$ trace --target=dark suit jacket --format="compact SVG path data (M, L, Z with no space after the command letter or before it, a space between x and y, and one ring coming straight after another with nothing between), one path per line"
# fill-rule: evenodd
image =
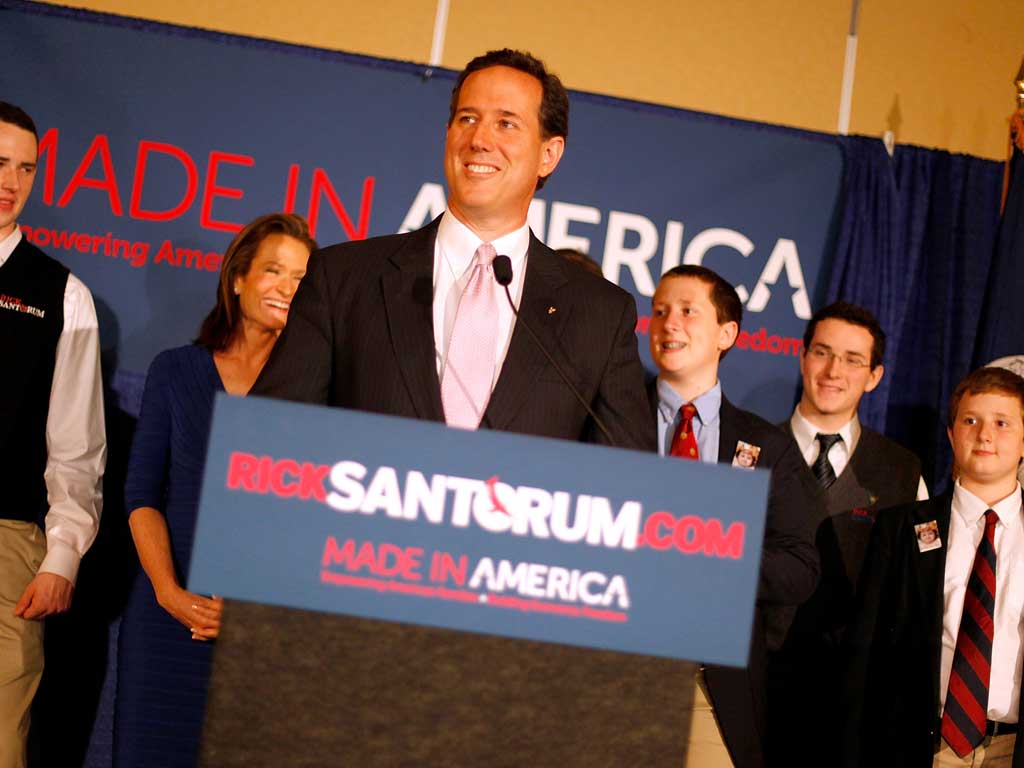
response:
M854 593L876 510L912 502L917 494L921 465L914 454L867 427L862 427L860 438L847 466L828 490L818 490L826 514L817 527L816 538L821 568L821 579L813 596L799 607L781 653L771 656L768 673L768 763L783 765L791 758L794 743L799 743L806 754L816 755L824 766L840 763L841 721L835 714L840 707L843 688L843 661L840 647L842 636L853 612ZM791 423L788 419L779 426L792 435ZM819 706L806 707L808 701L818 702Z
M915 454L870 428L862 426L860 439L848 463L833 485L826 492L818 489L826 515L819 525L816 536L821 562L821 579L817 592L798 610L790 637L793 647L787 649L810 665L820 664L822 659L808 657L808 650L838 655L842 633L852 612L854 595L873 521L878 510L910 503L916 499L921 473L920 462ZM792 436L791 420L778 425ZM809 673L821 680L820 670L808 668ZM795 695L807 695L790 688Z
M415 232L341 244L313 253L305 277L292 303L288 323L251 393L433 421L444 421L436 364L432 312L434 248L439 219ZM531 235L520 312L610 431L615 446L653 451L654 447L644 400L642 367L637 353L635 300L627 292L560 257ZM483 419L485 428L573 440L608 443L518 321L503 366Z
M736 408L723 396L720 412L720 437L718 463L731 464L739 440L761 447L757 467L771 470L771 476L757 605L755 611L749 664L746 669L709 666L704 669L708 692L732 759L737 768L762 766L765 722L765 670L768 650L779 648L797 606L809 597L817 586L818 558L813 536L816 524L822 514L811 475L791 436L753 413ZM656 384L654 380L647 386L651 410L656 427L658 399Z
M944 603L944 575L950 523L952 492L939 497L879 512L873 527L858 592L856 613L846 635L848 657L844 749L846 766L888 766L910 768L931 766L938 733L940 672ZM943 547L921 553L913 525L936 520ZM1024 741L1018 738L1013 758L1014 768L1024 768Z

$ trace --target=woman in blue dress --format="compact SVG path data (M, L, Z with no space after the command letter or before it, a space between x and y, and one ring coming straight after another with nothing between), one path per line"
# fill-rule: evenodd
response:
M204 321L195 344L159 353L149 369L129 463L125 490L130 529L146 578L136 578L122 621L119 639L118 680L115 719L115 754L120 767L194 766L197 757L212 650L210 642L218 636L223 602L219 597L195 594L185 589L214 397L218 391L244 396L257 378L287 320L290 302L305 272L309 254L316 246L303 219L293 214L271 214L256 219L239 232L224 254L215 306Z

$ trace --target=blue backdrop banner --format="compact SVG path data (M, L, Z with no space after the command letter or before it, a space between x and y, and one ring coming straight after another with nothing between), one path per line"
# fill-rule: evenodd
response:
M258 602L522 638L740 666L746 666L757 585L769 473L685 462L629 451L485 431L462 431L431 423L257 398L235 398L221 394L216 403L189 579L191 591Z
M417 228L444 210L443 141L454 72L32 4L1 0L0 42L15 66L0 70L0 94L32 114L40 129L41 157L35 190L22 218L26 237L80 275L97 298L103 342L127 411L135 410L134 383L157 352L191 339L212 303L221 254L235 231L258 214L291 209L308 217L321 245ZM531 209L533 231L553 247L575 247L600 261L606 276L637 295L639 344L646 363L650 298L661 272L679 263L704 263L737 285L747 313L737 348L724 362L722 377L730 399L771 419L783 419L793 405L800 338L815 298L824 295L843 161L835 138L572 92L569 145L564 160Z

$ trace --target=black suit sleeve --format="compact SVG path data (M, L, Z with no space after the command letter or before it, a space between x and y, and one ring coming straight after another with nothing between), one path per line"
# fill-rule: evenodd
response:
M819 574L819 558L814 542L814 532L824 513L813 487L809 472L792 438L784 435L782 452L772 468L759 592L759 599L764 603L795 607L807 600L815 590Z
M610 432L613 446L651 452L657 452L656 431L651 429L651 416L644 384L644 371L639 358L637 337L635 332L637 317L635 301L627 296L623 302L618 324L615 331L615 340L592 405L594 411ZM595 425L591 425L587 441L607 445L608 440Z
M306 274L293 298L289 311L288 321L259 377L249 394L316 404L328 404L333 363L334 331L327 295L328 285L325 251L318 251L310 257Z
M853 768L861 764L861 753L864 741L863 727L865 695L870 667L871 652L876 640L879 612L885 598L892 588L890 584L896 559L894 549L894 533L898 510L881 512L873 525L861 574L852 621L847 628L844 640L845 675L842 702L844 718L843 741L844 767Z

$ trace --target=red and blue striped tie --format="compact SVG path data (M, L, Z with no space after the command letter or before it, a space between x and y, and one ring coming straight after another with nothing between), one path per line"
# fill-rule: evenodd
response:
M963 757L977 747L985 737L992 652L994 607L996 592L996 556L994 537L997 514L991 508L985 512L985 530L978 547L966 589L963 613L956 643L941 725L941 735L959 757Z

